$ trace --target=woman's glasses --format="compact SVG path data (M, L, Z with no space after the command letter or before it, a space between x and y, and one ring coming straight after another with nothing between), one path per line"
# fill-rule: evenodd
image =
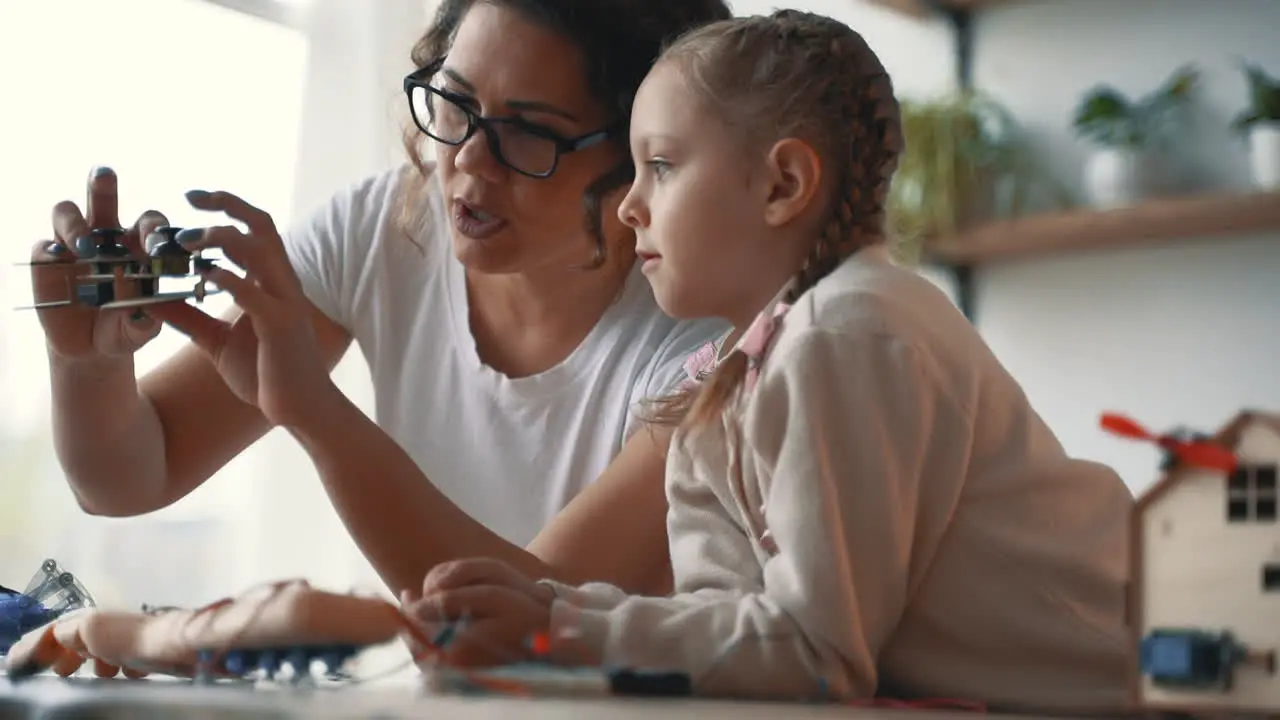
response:
M457 147L466 142L479 130L484 131L489 150L501 164L529 177L546 178L554 174L562 155L591 147L608 138L612 129L606 128L569 139L547 128L516 117L483 117L474 110L470 99L450 92L434 85L427 78L433 77L436 66L413 72L405 78L403 84L414 122L421 131L438 142Z

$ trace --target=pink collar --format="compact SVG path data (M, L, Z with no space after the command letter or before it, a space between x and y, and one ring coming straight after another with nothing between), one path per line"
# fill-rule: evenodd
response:
M733 348L741 351L748 357L748 368L745 384L747 391L753 388L758 378L759 372L771 343L781 325L781 320L791 306L782 300L791 286L789 282L756 317ZM717 342L708 342L687 358L683 366L687 376L686 387L698 385L715 370L721 359Z

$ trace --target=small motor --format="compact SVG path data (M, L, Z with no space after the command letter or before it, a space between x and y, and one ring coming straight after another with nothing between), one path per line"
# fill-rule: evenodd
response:
M170 226L163 226L150 233L145 241L145 248L151 261L151 272L157 277L167 276L180 277L189 275L191 254L177 242L176 238L181 228Z
M1214 632L1190 629L1166 629L1154 629L1141 641L1139 653L1140 668L1143 674L1149 676L1155 685L1172 689L1229 691L1233 685L1235 672L1238 667L1249 663L1251 655L1246 647L1236 641L1231 632Z

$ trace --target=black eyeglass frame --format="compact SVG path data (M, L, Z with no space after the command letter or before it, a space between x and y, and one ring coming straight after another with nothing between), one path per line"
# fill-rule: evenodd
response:
M591 147L610 138L616 129L616 123L576 137L567 138L549 129L536 125L517 117L503 117L483 116L458 102L456 96L432 85L425 78L433 77L444 63L440 61L410 73L405 77L402 84L413 120L418 129L432 139L443 144L455 147L465 144L479 130L484 130L487 144L494 157L504 166L525 176L537 179L546 179L554 174L563 155ZM549 169L541 173L535 173L524 170L509 162L502 151L497 135L493 130L493 126L502 124L514 126L523 132L553 142L556 151ZM460 139L453 141L440 138L427 129L429 121L425 123L419 118L413 103L413 90L419 88L457 107L467 117L467 130Z

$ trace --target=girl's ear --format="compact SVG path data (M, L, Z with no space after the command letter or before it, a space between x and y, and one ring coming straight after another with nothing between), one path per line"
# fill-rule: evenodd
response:
M773 227L779 227L793 221L810 207L817 196L822 178L821 159L808 143L795 138L786 138L775 143L767 157L767 178L769 185L764 217L767 224Z

